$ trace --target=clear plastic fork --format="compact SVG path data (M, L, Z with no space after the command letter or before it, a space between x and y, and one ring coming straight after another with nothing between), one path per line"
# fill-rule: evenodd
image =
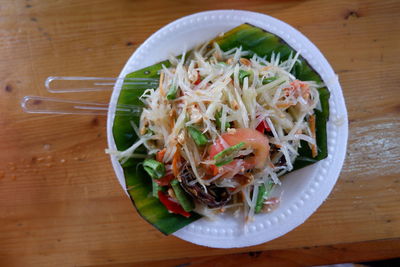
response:
M55 98L42 97L38 96L24 96L21 101L21 106L24 112L29 113L52 114L66 114L89 115L107 115L109 105L105 103L88 102L72 100L67 100ZM132 105L117 105L115 114L124 116L129 115L140 115L143 107Z
M54 93L66 93L89 92L97 91L112 90L116 82L124 81L124 85L137 85L143 88L156 88L158 85L158 79L152 78L118 78L96 77L79 77L51 76L46 79L45 84L47 91ZM24 112L29 113L52 114L68 114L91 115L107 115L109 107L109 105L105 103L89 102L73 100L68 100L56 98L36 96L24 96L21 101L21 106ZM141 115L142 107L134 105L116 105L116 115Z

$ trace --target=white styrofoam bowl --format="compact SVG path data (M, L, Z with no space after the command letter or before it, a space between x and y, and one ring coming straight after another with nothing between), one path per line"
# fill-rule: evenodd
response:
M330 104L330 120L327 125L328 137L328 157L317 163L289 174L282 181L282 186L277 190L281 197L281 205L272 213L256 215L255 220L244 226L243 220L224 215L215 221L201 219L177 231L174 235L184 240L197 244L212 247L223 248L242 247L256 245L272 240L285 234L303 223L325 200L333 188L337 180L344 161L347 143L348 131L347 111L339 82L331 66L314 44L298 31L284 22L266 15L247 11L233 10L217 10L198 13L178 19L162 28L147 39L133 54L129 59L120 74L121 78L133 71L149 66L166 59L171 54L178 55L200 43L204 42L243 23L249 23L279 36L293 48L300 53L321 76L331 93ZM116 148L112 132L112 128L116 105L120 93L122 82L118 82L115 87L110 100L107 126L108 144L110 148ZM111 160L118 179L122 187L126 190L123 170L115 157L111 155Z

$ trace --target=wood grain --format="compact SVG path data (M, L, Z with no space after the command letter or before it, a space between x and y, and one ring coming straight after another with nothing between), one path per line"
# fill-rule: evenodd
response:
M223 255L253 251L283 250L387 239L400 240L400 148L399 119L400 107L398 86L400 82L400 1L173 1L158 0L150 1L72 0L60 1L16 0L0 2L0 147L0 265L5 266L75 266L161 261L193 257ZM250 248L224 250L201 247L183 241L171 236L165 237L140 218L121 189L114 174L106 154L105 117L90 116L32 115L22 113L18 103L24 95L48 95L43 88L44 79L51 75L116 76L132 52L150 35L165 24L185 15L205 10L233 8L251 10L271 15L287 22L301 31L319 47L339 75L349 112L350 130L347 158L339 180L331 195L312 217L292 232L271 242ZM78 96L83 100L107 101L110 92L96 94L88 93ZM362 259L364 253L354 250L354 258ZM379 254L380 246L377 241L375 253ZM63 98L76 98L67 94Z
M345 244L332 245L319 247L309 247L280 250L254 251L243 253L231 254L216 256L211 256L192 258L187 258L147 262L127 263L111 264L101 265L105 267L123 267L144 266L148 267L157 266L171 267L180 266L189 266L193 267L206 266L220 267L246 266L259 267L271 266L275 267L284 266L309 266L357 262L374 261L384 259L389 259L397 257L400 252L400 242L397 240L385 240ZM376 249L379 245L379 250ZM359 258L356 256L363 256Z

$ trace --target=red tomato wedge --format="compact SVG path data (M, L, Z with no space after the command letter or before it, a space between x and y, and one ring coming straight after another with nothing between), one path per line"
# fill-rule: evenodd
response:
M170 200L167 195L160 191L158 191L158 195L159 199L163 205L167 208L168 211L175 214L179 214L187 218L191 216L191 214L190 213L185 211L179 204Z
M264 119L256 128L256 130L262 133L268 132L272 131L271 130L266 121Z
M244 142L246 147L252 148L254 156L249 157L244 160L243 167L246 169L257 168L262 169L266 164L268 158L269 160L269 142L267 137L263 134L256 130L247 128L239 128L233 132L221 134L221 138L224 140L219 139L210 147L209 151L209 155L211 159L220 152L225 149L223 145L223 141L227 143L229 147L243 142ZM223 166L229 167L233 167L237 164L237 160L235 160L230 163Z

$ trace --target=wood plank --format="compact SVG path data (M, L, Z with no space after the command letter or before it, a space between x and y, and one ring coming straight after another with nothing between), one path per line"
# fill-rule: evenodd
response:
M187 266L195 267L198 266L251 266L255 267L260 266L272 266L276 267L283 266L311 266L320 265L374 261L395 258L400 255L400 240L397 239L393 240L382 240L371 242L365 242L333 245L318 247L308 247L283 250L251 251L252 252L224 255L193 258L188 258L147 262L129 263L112 264L100 265L103 267L112 267L145 266L149 267L164 266L164 267Z

